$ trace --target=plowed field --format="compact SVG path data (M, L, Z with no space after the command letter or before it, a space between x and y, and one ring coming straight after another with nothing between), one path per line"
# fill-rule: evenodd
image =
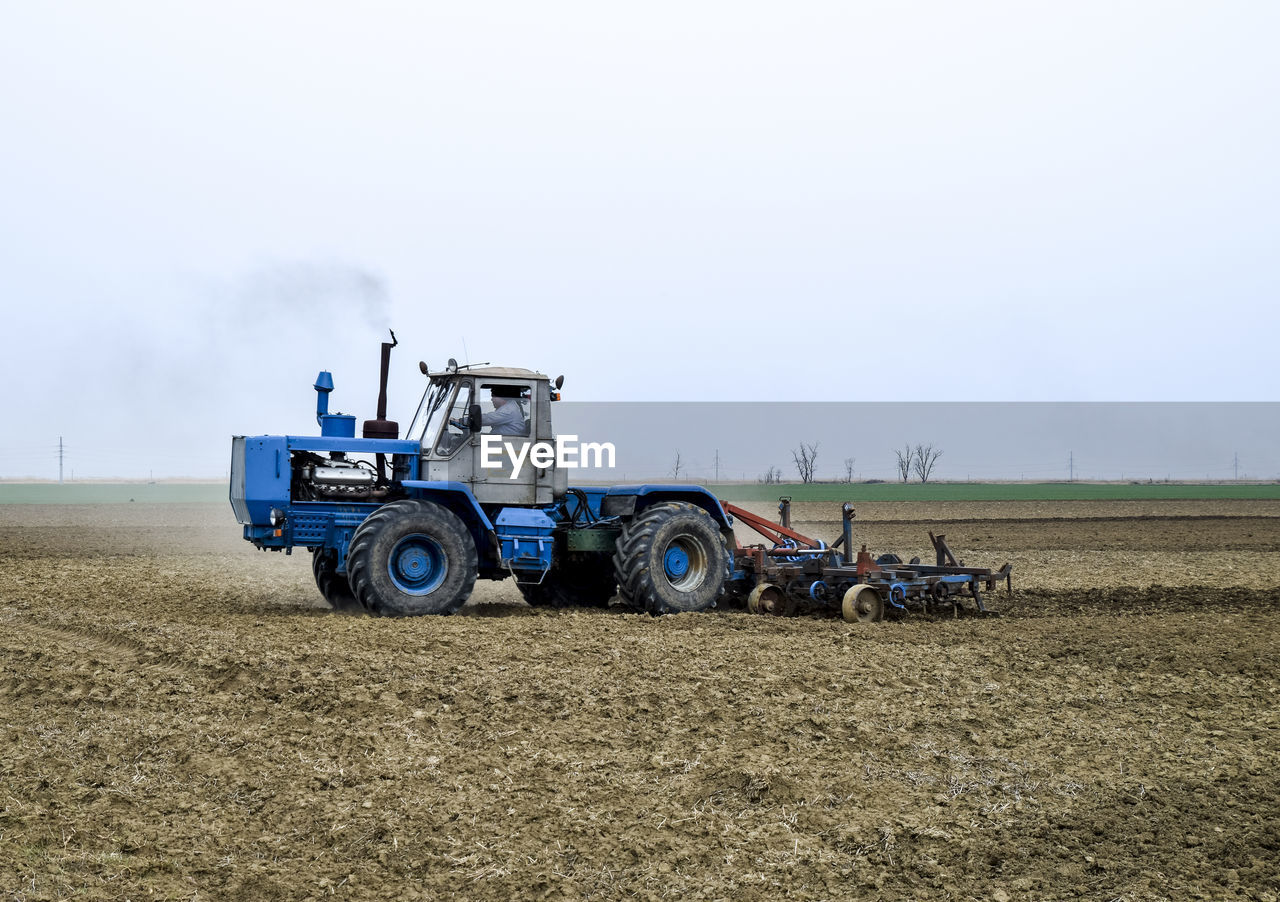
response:
M482 584L458 617L392 621L328 613L313 588L308 557L254 552L223 505L2 506L0 515L0 897L16 899L902 899L1261 899L1280 897L1280 663L1280 502L1030 503L859 505L856 540L874 550L924 556L932 528L973 566L1014 565L1014 595L988 598L1002 618L851 625L818 617L778 619L727 611L656 619L619 611L531 610L508 584ZM795 508L795 527L831 541L838 533L838 504L804 504Z

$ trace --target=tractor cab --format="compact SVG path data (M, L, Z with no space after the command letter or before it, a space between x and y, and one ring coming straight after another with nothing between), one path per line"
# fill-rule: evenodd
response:
M405 438L421 444L421 479L467 484L480 504L544 505L563 495L567 482L567 473L558 472L553 460L548 466L534 467L529 455L535 443L555 444L550 412L551 384L546 375L522 368L457 366L453 361L444 372L428 373L430 381Z

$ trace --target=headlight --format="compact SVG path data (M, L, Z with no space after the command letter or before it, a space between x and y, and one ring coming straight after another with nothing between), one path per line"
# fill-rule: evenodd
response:
M282 526L285 520L285 513L278 508L274 507L270 509L269 516L269 522L272 527L278 527Z

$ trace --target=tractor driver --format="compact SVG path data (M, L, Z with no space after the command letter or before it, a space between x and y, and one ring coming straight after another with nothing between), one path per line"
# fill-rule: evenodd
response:
M529 425L523 414L520 402L522 391L518 386L491 386L489 388L494 410L482 414L481 425L490 428L490 433L516 436L529 436Z
M494 410L482 413L481 426L489 428L490 433L514 436L529 436L529 424L523 414L520 402L522 390L515 386L488 386ZM460 420L450 419L450 425L460 429L466 429L466 423Z

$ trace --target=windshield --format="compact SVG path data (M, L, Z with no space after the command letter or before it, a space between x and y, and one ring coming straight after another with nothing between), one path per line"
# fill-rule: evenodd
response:
M420 442L425 438L434 438L449 410L448 401L453 392L454 386L451 382L432 382L428 387L406 438Z
M470 434L469 421L472 388L470 381L461 381L457 392L449 406L451 410L445 427L439 434L439 438L435 445L435 455L439 457L449 457L461 448ZM428 432L423 441L424 451L428 446L434 433Z

